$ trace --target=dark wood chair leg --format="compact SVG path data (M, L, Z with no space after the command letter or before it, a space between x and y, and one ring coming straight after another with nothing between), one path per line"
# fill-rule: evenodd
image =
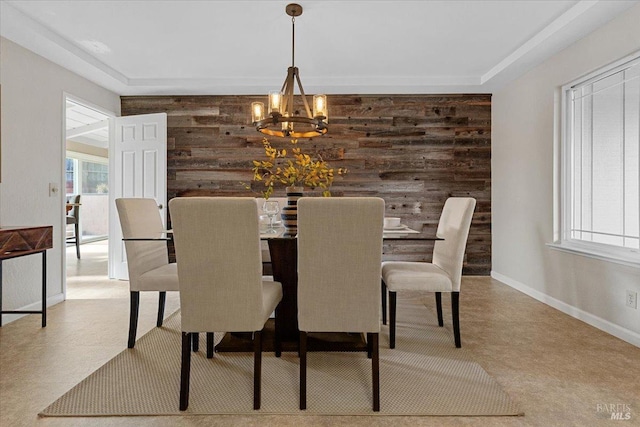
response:
M435 294L437 313L438 324L441 328L443 326L443 322L442 301L442 293L440 292L436 292Z
M262 332L257 330L254 334L253 347L254 345L254 400L253 409L256 410L260 409L261 403L261 365L262 343Z
M183 411L187 409L189 401L190 371L191 354L190 351L192 334L187 332L182 332L181 370L180 391L180 411Z
M381 279L381 291L382 313L382 319L383 325L387 325L387 290L385 282Z
M373 411L378 412L380 411L380 392L379 369L379 333L368 333L368 339L372 344L371 348L372 350L372 374L373 396Z
M157 315L157 327L161 327L163 325L164 313L166 297L166 292L164 291L160 291L159 294L158 317Z
M210 359L214 357L214 333L212 332L207 332L206 335L207 356Z
M275 323L274 340L274 348L275 356L277 357L281 357L282 350L281 331L281 321L280 317L276 311Z
M455 344L456 348L461 348L460 326L459 321L459 292L452 292L451 295L452 312L453 324L454 336Z
M390 321L389 332L390 348L393 349L395 348L396 328L396 292L391 292L390 290L389 295L389 313Z
M307 388L307 332L300 331L299 349L300 361L300 410L306 410L307 398L306 394Z
M79 224L77 221L74 225L75 235L75 242L77 257L77 259L80 259L80 243L79 228Z
M193 333L191 333L191 337L192 351L194 352L198 352L199 350L199 333L195 332Z
M370 335L372 334L368 333L367 334L367 356L370 360L372 357L373 347L373 343Z
M129 329L128 344L128 348L134 348L137 330L138 317L139 309L139 291L130 291L130 316Z

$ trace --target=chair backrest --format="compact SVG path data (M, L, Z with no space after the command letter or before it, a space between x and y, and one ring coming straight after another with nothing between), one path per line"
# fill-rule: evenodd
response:
M452 287L453 291L460 291L460 286L465 250L470 227L476 203L474 198L453 197L446 200L439 222L437 230L437 236L445 239L434 243L433 257L432 262L447 272L452 282Z
M180 287L182 330L186 332L221 331L231 332L260 330L264 327L262 285L262 266L260 252L260 237L256 202L250 197L187 197L172 199L169 204L172 221Z
M72 207L70 211L67 214L67 216L74 217L77 223L79 221L80 207L81 206L77 206L81 203L81 196L79 193L78 195L74 195L70 196L67 197L67 203L73 203L78 205Z
M120 198L115 200L122 230L123 238L154 236L162 233L165 229L155 200L146 198ZM151 270L168 264L168 256L166 242L162 241L125 241L125 245L129 275L130 289L134 291L140 290L138 284L139 276Z
M381 198L360 197L323 198L303 197L298 200L298 319L300 331L335 332L340 331L363 332L380 332L380 270L382 251L383 223L385 204Z

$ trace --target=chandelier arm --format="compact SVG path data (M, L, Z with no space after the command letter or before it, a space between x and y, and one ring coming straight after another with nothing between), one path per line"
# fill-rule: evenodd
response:
M281 114L290 113L288 109L292 110L293 104L293 87L295 70L293 67L289 67L286 79L281 90L282 96L282 103Z
M303 101L307 116L308 117L313 117L307 100L306 95L302 86L302 84L299 76L299 72L296 72L295 75L299 90L301 94L301 97Z
M288 75L288 80L287 95L289 99L289 103L287 111L289 117L294 117L294 78L298 71L296 67L290 67L290 75Z

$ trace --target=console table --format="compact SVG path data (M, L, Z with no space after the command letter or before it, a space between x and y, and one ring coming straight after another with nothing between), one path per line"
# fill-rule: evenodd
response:
M12 226L10 227L0 227L0 326L2 326L2 314L42 314L42 327L46 327L46 250L53 247L53 226L38 226L32 227ZM35 254L42 254L42 310L2 310L2 265L4 260Z

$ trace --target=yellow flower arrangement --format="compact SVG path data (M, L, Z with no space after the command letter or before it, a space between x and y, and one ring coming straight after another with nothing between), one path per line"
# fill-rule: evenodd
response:
M347 168L340 168L334 171L319 155L315 158L303 153L297 145L297 138L290 141L293 146L291 150L293 158L287 157L287 150L273 148L266 137L262 141L267 159L259 161L254 160L252 170L254 174L253 181L263 181L266 188L262 193L266 200L273 194L275 183L281 183L287 186L305 186L313 189L318 188L323 189L323 196L330 196L330 188L334 180L334 174L343 175L347 173Z

